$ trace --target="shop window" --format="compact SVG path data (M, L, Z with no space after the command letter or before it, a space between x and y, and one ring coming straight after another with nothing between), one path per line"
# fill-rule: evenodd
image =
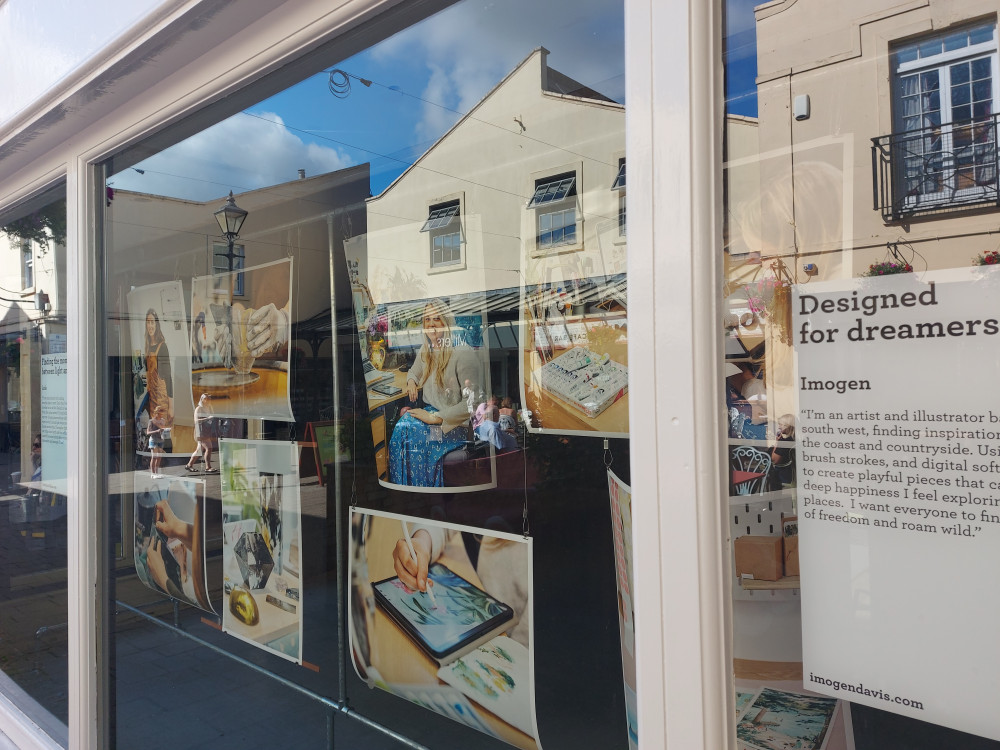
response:
M892 84L893 134L875 139L875 155L882 166L880 192L883 212L888 221L918 213L939 212L964 206L998 202L996 130L997 96L996 92L997 60L996 24L992 22L929 37L897 47L891 56L893 80Z
M4 563L0 572L0 598L3 602L3 637L0 641L0 692L61 745L68 746L66 722L68 717L67 646L67 543L71 535L67 515L67 406L76 364L67 360L67 327L66 286L57 275L66 267L66 187L59 185L17 207L0 212L0 240L13 251L0 266L0 275L10 280L5 286L37 290L33 296L2 293L0 297L0 481L4 499L0 509L0 542Z
M577 186L577 177L574 171L547 178L536 180L534 192L527 208L536 210L537 248L541 250L548 250L556 247L575 244L577 240L577 208L576 204Z
M431 254L431 267L436 268L460 264L462 260L462 244L460 210L460 201L456 200L447 203L430 206L428 217L420 231L429 233Z
M614 191L618 191L618 233L620 237L626 236L627 232L626 203L626 165L624 156L618 160L618 171L611 188Z
M345 666L343 700L368 731L433 733L436 748L549 746L535 719L534 653L576 666L570 680L612 686L594 704L617 703L618 712L582 711L557 699L540 705L539 716L572 718L552 741L570 747L625 747L636 723L624 720L635 687L631 600L625 569L592 600L596 616L575 631L574 642L540 646L562 623L558 600L532 600L531 579L554 574L548 545L528 543L536 502L555 523L589 527L595 538L617 540L586 551L586 579L615 568L630 551L628 511L629 430L627 278L623 242L582 248L584 217L578 193L586 163L608 235L614 235L612 177L625 147L624 87L614 85L605 94L574 80L623 81L622 56L594 50L590 31L561 71L552 69L538 39L563 40L566 12L596 29L622 23L622 4L600 0L601 15L565 2L541 15L529 0L512 0L499 9L461 1L428 19L412 38L435 41L448 26L474 41L476 67L495 50L505 51L473 75L466 56L400 49L396 41L344 59L342 45L324 49L287 72L318 71L262 103L248 90L236 114L219 122L213 109L113 157L106 180L116 197L106 213L104 312L112 345L104 380L113 394L107 500L115 521L103 550L114 551L116 712L112 729L119 748L148 744L148 704L158 704L161 685L187 675L206 696L239 683L239 712L210 699L179 707L178 720L158 728L158 744L191 746L191 725L219 749L241 744L248 716L274 713L274 684L296 687L278 711L282 746L319 747L328 741L329 677ZM431 587L426 594L393 584L396 541L427 554ZM462 108L444 116L427 106L438 64L463 79ZM340 623L350 635L342 649L330 648L334 612L322 604L338 597L356 604ZM239 187L227 209L249 222L229 231L217 221L224 190ZM127 674L147 675L146 653L166 653L157 683L124 681ZM369 746L347 715L338 711L336 733L350 746ZM358 477L350 529L334 524L353 477ZM400 697L420 707L410 729L397 722ZM566 671L539 681L538 695L557 694ZM581 651L614 655L597 669L576 658ZM496 111L518 116L513 128L488 126ZM521 42L501 21L527 18ZM183 522L161 540L166 509ZM339 548L352 565L335 578ZM250 658L261 666L248 679L241 664ZM438 622L455 635L434 641ZM567 589L575 596L587 587L575 578ZM153 191L149 175L171 175ZM609 506L623 519L612 528Z

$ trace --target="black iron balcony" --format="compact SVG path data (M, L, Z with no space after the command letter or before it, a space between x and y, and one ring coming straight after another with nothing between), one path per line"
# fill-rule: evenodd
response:
M905 221L912 217L1000 206L1000 184L998 178L997 120L995 116L940 125L903 133L872 138L873 201L875 210L880 210L886 223Z

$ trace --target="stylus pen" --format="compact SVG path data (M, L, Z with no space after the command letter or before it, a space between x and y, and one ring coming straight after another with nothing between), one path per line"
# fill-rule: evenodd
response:
M402 526L407 547L414 562L418 564L418 560L417 555L413 546L407 522L401 521ZM430 595L433 607L437 608L436 598L433 591L433 581L428 581L426 593Z

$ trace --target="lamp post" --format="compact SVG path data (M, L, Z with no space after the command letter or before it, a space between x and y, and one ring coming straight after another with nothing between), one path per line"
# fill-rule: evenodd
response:
M215 253L216 257L225 257L227 261L227 269L230 271L234 270L233 261L236 256L234 252L234 243L249 212L236 205L232 191L230 191L226 204L213 213L228 244L227 253Z

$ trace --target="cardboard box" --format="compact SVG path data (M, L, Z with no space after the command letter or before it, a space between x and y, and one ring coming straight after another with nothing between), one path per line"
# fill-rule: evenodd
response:
M788 536L783 539L784 555L784 572L786 576L800 576L798 548L799 550L799 537L797 536Z
M748 577L758 580L777 581L783 576L783 559L782 536L755 536L749 535L736 538L734 542L736 573L738 578Z

